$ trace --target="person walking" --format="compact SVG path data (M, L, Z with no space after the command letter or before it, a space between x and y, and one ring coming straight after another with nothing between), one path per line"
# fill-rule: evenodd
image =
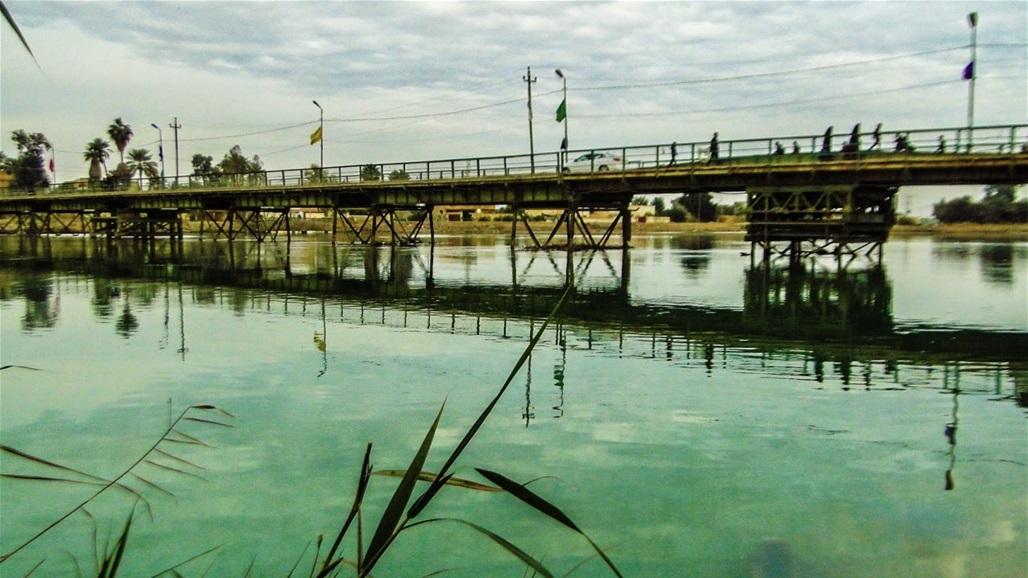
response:
M670 149L671 159L668 166L672 166L676 164L677 154L677 142L671 142Z
M881 135L882 123L878 123L875 128L872 134L873 142L867 151L873 150L879 146L881 142Z
M719 153L719 135L716 131L711 138L709 151L710 157L707 164L720 164Z

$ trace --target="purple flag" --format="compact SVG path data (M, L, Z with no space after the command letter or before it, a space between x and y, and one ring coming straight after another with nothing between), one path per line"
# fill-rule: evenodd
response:
M971 80L974 76L974 63L972 60L963 70L962 79L965 80Z

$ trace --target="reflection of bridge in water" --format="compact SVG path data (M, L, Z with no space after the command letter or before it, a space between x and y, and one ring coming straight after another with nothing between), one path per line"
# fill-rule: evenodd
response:
M285 315L322 316L322 320L509 338L526 338L549 313L567 278L574 279L576 289L560 311L552 343L624 357L650 357L677 364L703 366L709 373L725 367L762 374L770 369L817 381L838 379L844 387L906 387L919 381L912 373L940 368L956 380L963 371L995 371L995 389L986 393L1002 395L1003 372L1010 372L1020 384L1028 336L1020 332L943 328L897 328L892 318L892 290L884 268L876 265L862 270L821 270L798 267L777 268L764 263L746 272L742 307L673 306L634 300L629 292L630 262L622 252L577 253L559 257L547 252L511 252L509 283L477 283L434 275L436 255L429 249L312 244L300 263L283 246L233 243L96 243L87 239L20 239L19 259L2 261L0 268L85 275L101 280L174 284L196 303L225 303L239 311L272 311ZM181 350L186 351L184 326Z

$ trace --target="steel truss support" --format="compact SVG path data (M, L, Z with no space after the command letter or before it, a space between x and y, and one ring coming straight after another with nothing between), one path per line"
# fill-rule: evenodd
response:
M84 234L89 231L89 222L84 211L70 213L35 212L13 213L0 215L0 234L25 234L31 236L45 235Z
M279 209L232 209L225 211L222 219L218 211L204 210L201 225L201 236L204 221L210 221L215 226L214 239L222 235L230 241L235 240L244 234L260 243L264 242L269 236L273 241L277 240L278 234L284 229L288 239L290 235L289 220L289 208Z
M107 216L103 215L94 215L89 222L89 230L92 237L105 236L110 239L127 237L142 239L150 239L161 237L180 238L183 234L183 225L177 210L158 210L123 212Z
M523 223L534 244L534 248L545 249L598 249L611 247L610 241L619 224L621 228L622 247L627 247L631 239L631 221L627 203L620 203L612 206L597 207L593 206L587 207L572 205L563 211L543 243L539 242L524 211L515 208L514 218L511 235L511 246L514 246L518 219ZM616 212L611 221L601 233L593 231L584 215L593 211ZM565 232L564 243L559 245L552 243L563 227ZM575 243L576 236L581 239L582 243Z
M338 220L342 220L354 238L351 244L367 244L416 245L421 242L419 237L427 220L429 230L430 242L434 244L434 235L433 206L427 205L406 206L394 205L375 205L369 209L360 225L356 227L354 216L348 215L337 208L334 209L333 238L335 238ZM396 217L399 211L408 211L417 215L410 230L404 225L404 220ZM381 233L387 231L389 235L389 242L377 241Z
M851 260L862 254L870 258L875 251L880 262L881 250L895 221L894 199L899 187L858 185L826 187L755 187L747 190L748 225L746 239L751 242L751 260L756 258L758 247L767 261L775 255L795 261L817 255L835 255L841 263L846 256Z
M22 214L18 213L5 213L0 215L0 234L16 234L21 232L21 224Z

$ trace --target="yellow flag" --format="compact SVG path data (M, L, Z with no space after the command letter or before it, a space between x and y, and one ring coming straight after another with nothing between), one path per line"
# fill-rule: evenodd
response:
M322 127L320 126L310 135L310 144L313 145L317 143L322 140Z

